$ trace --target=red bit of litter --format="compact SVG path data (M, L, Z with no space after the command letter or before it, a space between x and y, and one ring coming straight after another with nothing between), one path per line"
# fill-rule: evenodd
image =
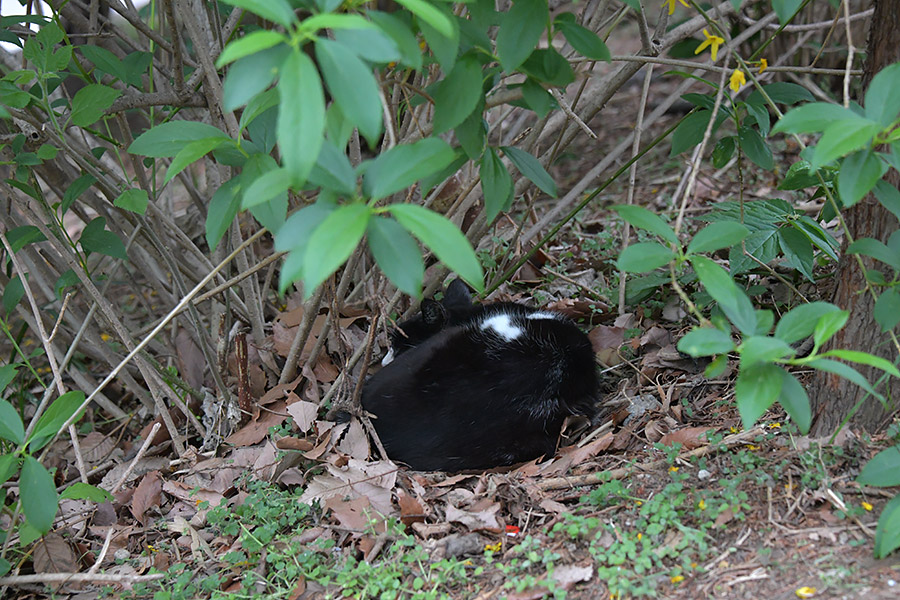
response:
M513 525L506 525L506 535L509 537L515 537L519 534L520 530L521 529L517 526Z

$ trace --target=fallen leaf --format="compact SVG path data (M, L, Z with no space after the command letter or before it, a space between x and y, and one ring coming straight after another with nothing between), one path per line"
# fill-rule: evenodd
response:
M671 446L677 443L681 443L683 449L688 450L695 449L708 443L706 439L706 433L714 431L714 429L709 427L688 427L665 434L659 441L662 445Z
M381 515L388 516L396 514L391 499L396 480L398 467L390 461L367 462L351 458L344 468L325 463L327 473L315 476L300 499L302 503L311 504L315 500L323 501L334 496L341 496L350 499L361 497L368 498L373 508Z
M280 400L273 403L265 409L260 410L258 416L252 420L246 425L226 438L224 442L237 446L250 446L258 443L264 439L268 434L269 427L279 427L287 417L285 413L286 409L286 404L284 400Z
M338 450L356 459L365 460L369 457L369 444L367 436L359 420L354 419L350 421L347 432L340 441L337 447Z
M136 488L130 504L130 510L132 514L142 525L146 525L146 512L149 508L160 505L163 482L159 471L154 471L145 474Z
M318 412L318 405L311 402L300 400L287 405L286 409L293 419L295 423L301 432L305 433L309 431L316 419Z
M497 515L500 509L499 503L492 503L488 508L476 512L463 510L457 508L451 504L448 504L446 510L446 517L447 521L459 523L463 525L471 531L483 531L498 532L502 531L503 527Z
M68 542L60 534L50 533L37 542L33 549L33 564L35 573L79 573L76 556Z
M397 489L396 493L397 497L397 501L400 508L400 518L403 523L408 526L425 520L425 512L421 504L417 498L411 496L401 489Z

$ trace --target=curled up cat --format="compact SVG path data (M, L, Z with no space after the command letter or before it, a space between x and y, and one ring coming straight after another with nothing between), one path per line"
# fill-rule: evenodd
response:
M490 468L554 455L564 419L571 414L595 418L598 384L594 355L589 338L566 317L553 311L538 310L514 303L473 304L467 287L459 278L449 285L441 301L424 300L419 315L405 322L391 336L392 345L381 370L364 383L361 406L375 418L371 419L389 457L414 469L453 471Z

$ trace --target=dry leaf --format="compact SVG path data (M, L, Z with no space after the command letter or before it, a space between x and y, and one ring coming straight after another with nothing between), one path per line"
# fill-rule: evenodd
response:
M131 513L142 525L146 525L146 510L154 506L159 507L160 503L163 483L159 471L152 471L144 476L135 490L130 506Z
M462 510L455 507L451 504L447 504L446 515L447 521L459 523L463 525L471 531L481 531L500 532L503 527L497 515L499 511L500 507L499 503L492 503L488 508L476 512Z
M385 516L396 515L391 499L396 480L398 467L389 461L366 462L351 458L344 467L326 464L327 473L315 476L300 499L302 503L310 504L317 499L322 501L337 495L351 499L358 497L366 497L377 512Z
M33 565L36 573L74 573L79 572L76 556L68 542L61 536L51 532L35 544L33 551Z
M337 447L338 450L356 459L365 460L369 457L369 444L367 436L359 420L357 419L352 419L349 424L348 430L339 443Z
M267 436L269 428L280 426L287 416L285 413L286 409L286 404L284 400L280 400L273 403L266 409L259 411L259 415L239 430L226 438L225 442L237 446L250 446L260 442Z
M424 521L425 517L425 512L421 504L417 498L411 496L401 489L397 489L396 493L401 515L400 518L404 525L409 526L415 523Z
M318 411L318 405L311 402L300 400L289 404L286 409L291 416L301 432L305 433L309 431L316 419Z
M683 449L688 450L695 449L708 443L705 434L715 429L708 427L689 427L668 433L659 440L664 445L670 446L681 442Z

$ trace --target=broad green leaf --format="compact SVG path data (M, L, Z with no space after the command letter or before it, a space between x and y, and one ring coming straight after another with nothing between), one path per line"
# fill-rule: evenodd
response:
M317 70L311 59L303 51L295 50L288 57L282 66L278 88L281 100L277 126L277 137L284 167L293 177L294 182L298 187L305 182L320 153L325 125L325 103L324 94ZM335 48L342 48L338 53L343 52L343 47L335 44ZM380 128L380 100L379 102L379 124ZM326 48L322 55L330 53Z
M836 374L854 383L876 398L884 404L884 397L874 389L862 374L849 365L828 359L822 359L816 359L805 364L820 370Z
M114 205L118 207L141 215L145 214L149 201L149 196L145 190L138 188L132 188L125 191L116 198Z
M865 114L867 118L878 123L885 128L893 124L900 115L900 96L897 92L900 88L900 62L885 67L872 78L865 95Z
M774 402L779 399L783 384L782 369L770 363L756 365L747 369L740 369L735 387L736 402L742 421L744 430L750 429Z
M197 140L214 137L230 139L225 133L213 126L204 123L191 121L171 121L152 128L142 134L135 139L128 149L128 153L153 157L171 157L179 153L186 144Z
M114 500L114 496L107 491L101 488L81 482L75 482L66 488L60 496L60 499L82 499L91 501L97 503L109 502Z
M555 87L564 87L573 82L575 77L574 72L569 62L553 48L539 48L534 50L521 66L519 70L540 81Z
M0 438L13 442L16 445L20 445L24 440L24 427L21 419L15 408L6 400L0 399ZM12 367L12 365L8 365L3 368Z
M537 46L548 22L548 5L546 0L515 0L511 9L504 16L499 29L496 40L496 48L503 70L508 73L513 71L522 64Z
M808 237L799 230L793 227L782 227L777 230L779 244L784 254L788 264L792 266L802 273L809 281L813 282L813 252L812 245Z
M449 16L424 0L397 0L398 4L401 4L436 31L445 37L451 39L459 34Z
M713 149L711 156L714 167L718 169L723 168L733 156L736 145L736 136L725 136L727 137L720 138Z
M14 453L0 455L0 485L4 484L18 472L20 457Z
M79 239L79 242L85 251L102 254L124 260L128 260L127 254L124 243L117 235L105 229L106 218L101 217L97 217L90 222L84 229Z
M3 290L2 297L2 305L4 316L9 315L23 298L25 293L23 282L19 276L15 275L8 283Z
M290 284L303 278L303 267L307 245L312 233L325 219L329 215L338 208L335 204L321 200L313 204L303 208L291 215L275 236L275 249L282 252L290 252L280 272L279 287L279 293L283 293Z
M205 225L206 240L210 249L214 249L232 222L240 209L241 199L240 178L236 177L225 182L216 191L210 201L207 212L207 217Z
M310 172L308 180L311 184L325 188L347 197L352 197L356 192L356 174L345 154L339 150L329 141L324 141L315 165Z
M823 229L821 225L806 215L802 215L797 219L790 221L791 226L795 227L804 233L814 245L826 254L832 260L837 261L838 257L836 251L839 245L829 233Z
M698 277L710 295L715 300L731 322L744 334L751 334L757 330L757 319L750 301L745 292L736 285L729 274L720 266L704 256L696 255L690 257L690 261Z
M815 98L807 89L800 85L788 82L776 82L762 86L762 88L773 102L781 104L786 104L791 105L800 102L812 102ZM765 101L762 95L759 91L755 90L747 97L747 102L760 105L764 105Z
M0 366L0 395L15 378L18 369L20 365L15 363Z
M272 88L254 96L248 103L246 107L242 112L239 124L240 129L243 130L249 126L252 122L273 107L279 105L279 95L277 89Z
M29 448L32 452L37 451L49 442L58 432L60 428L68 419L74 415L85 399L84 393L80 391L70 391L57 398L41 416L31 433L27 441ZM77 422L83 414L83 409L73 421Z
M201 158L213 150L227 143L234 143L230 138L217 137L213 137L196 140L188 143L178 152L172 160L166 172L164 183L165 185L170 181L188 166Z
M27 520L32 526L43 534L48 533L52 526L58 507L58 497L52 476L43 465L30 455L25 455L19 479L19 490L23 511Z
M513 184L512 179L506 167L493 148L489 147L484 153L480 162L480 176L485 205L486 215L488 223L492 222L500 212L509 209L513 193Z
M353 203L339 208L327 216L311 234L304 258L303 267L304 295L308 298L320 284L347 260L362 238L371 215L371 209L364 203Z
M799 106L785 114L772 129L772 133L782 132L787 133L804 133L821 132L830 123L837 121L860 118L849 109L837 104L820 102L816 102Z
M623 271L637 273L644 273L652 271L669 263L675 256L672 250L656 242L644 242L631 245L624 249L616 262L617 268Z
M468 158L476 161L480 160L484 152L486 137L486 132L484 122L483 111L484 107L483 103L479 102L479 106L459 125L454 130L460 145Z
M223 103L226 110L234 110L246 104L253 98L268 88L278 74L286 60L294 52L286 45L281 45L265 49L249 56L237 60L229 69L223 85Z
M552 178L536 158L529 153L516 147L508 146L502 146L501 149L511 162L520 172L524 176L528 179L548 195L555 198L558 194L556 185Z
M542 119L552 110L555 104L554 98L533 78L529 77L522 85L521 89L525 103Z
M605 43L592 31L575 23L566 21L557 21L556 24L558 28L572 47L580 54L591 59L609 62L611 59L611 54Z
M328 88L345 117L356 125L373 147L382 130L382 110L381 99L377 83L370 68L365 64L347 47L337 42L324 38L317 38L315 46L316 57Z
M126 80L125 69L123 63L115 54L108 50L99 46L89 45L80 45L79 50L97 69L114 77L122 80Z
M841 161L838 182L838 190L843 207L849 207L854 205L872 190L887 168L873 151L865 149L856 152L848 156Z
M900 445L896 445L883 450L875 455L863 468L856 480L860 485L869 485L879 487L891 487L900 485Z
M751 127L746 126L742 126L739 130L738 136L741 148L750 160L755 164L763 169L770 171L774 169L774 158L771 150L763 138L757 130Z
M277 168L263 173L250 183L243 182L247 187L242 196L241 204L243 208L250 208L271 201L272 199L284 194L290 187L295 178L287 168Z
M837 311L827 312L820 316L813 331L814 341L816 349L820 347L845 325L849 317L849 311L842 311Z
M301 24L300 31L307 33L314 33L321 29L331 29L336 31L352 29L359 30L364 30L377 29L376 25L365 19L362 15L350 13L341 13L323 12L304 19Z
M882 333L895 328L900 321L900 293L893 287L886 289L881 293L876 301L873 311L873 315L876 321L881 327Z
M874 135L880 131L880 126L876 123L857 116L851 118L833 122L826 126L822 136L815 148L811 161L811 167L818 168L828 164L839 157L847 155L868 145L871 141Z
M810 163L805 160L799 160L791 165L781 184L778 187L779 190L796 190L819 185L819 179L816 175L816 171L812 169Z
M893 498L885 505L879 518L875 534L874 551L875 558L879 559L886 558L892 552L900 547L900 494Z
M887 373L896 377L900 377L900 371L889 361L883 358L865 352L842 349L835 349L828 352L820 354L821 357L836 357L848 361L863 364L877 368Z
M409 26L400 19L389 13L371 10L367 14L370 19L381 28L384 33L391 37L399 50L402 58L402 63L416 71L421 70L423 61L422 54L415 36L409 28Z
M794 349L784 341L773 337L755 335L746 337L740 345L740 363L741 369L746 369L760 363L770 363L795 353Z
M369 220L367 231L369 247L378 265L398 289L413 297L421 297L424 272L424 264L419 247L413 238L401 225L391 218L374 217Z
M72 124L82 127L88 127L100 119L104 113L123 92L101 84L90 84L77 91L72 100L72 112L70 118Z
M700 110L684 117L672 134L672 145L669 156L673 157L698 145L702 140L712 114L710 110Z
M365 20L369 27L365 29L338 29L333 31L334 39L338 42L355 52L357 56L369 63L384 64L400 61L401 55L399 50L393 39L383 32L376 26Z
M457 58L460 45L460 30L457 18L452 15L446 4L440 3L433 7L446 17L450 25L449 36L434 28L427 22L423 20L418 21L419 28L429 48L444 73L449 73L453 68Z
M820 317L828 313L840 311L840 309L832 304L824 302L813 302L793 308L780 319L775 329L774 335L788 344L792 344L805 338L812 334Z
M713 223L698 231L687 247L687 253L713 252L720 249L730 247L740 243L751 232L743 225L733 221L722 221Z
M804 388L795 377L782 369L781 370L782 384L779 398L779 402L803 434L807 433L811 424L811 409L808 396Z
M216 67L220 68L232 62L242 58L262 51L288 41L284 34L271 30L261 29L250 33L229 43L224 49L216 61Z
M444 216L414 204L393 204L387 208L398 222L415 236L436 255L438 259L480 293L484 288L482 268L470 244L458 227Z
M475 109L483 98L481 65L474 55L468 54L458 60L452 70L437 86L433 93L434 104L435 108L433 125L435 134L439 134L449 130L461 124Z
M734 351L735 345L730 335L716 328L708 327L696 327L678 341L677 346L678 350L694 357L705 356L711 356Z
M222 0L226 3L251 12L263 18L288 28L296 19L293 9L287 0Z
M900 255L882 242L871 238L861 238L856 240L848 246L846 252L849 254L860 254L871 257L886 264L895 270L900 271Z
M36 226L30 225L25 225L10 229L6 233L7 239L13 252L17 252L24 247L29 244L46 240L46 238Z
M803 4L803 0L772 0L772 6L778 18L780 24L786 25Z
M768 136L771 128L770 116L768 111L768 107L764 104L754 104L748 101L744 105L748 113L749 119L745 120L745 124L742 128L748 126L750 130L757 132L760 137L760 142L764 143L764 139ZM743 144L744 140L742 136L742 144L746 147L750 146L752 142L748 142ZM758 130L750 126L754 120L758 127Z
M254 204L248 207L251 214L258 222L275 234L285 222L288 208L288 195L286 190L276 194L267 201ZM271 155L260 153L254 153L247 159L240 177L240 185L243 202L252 200L248 195L249 188L260 178L264 175L279 168L277 163ZM267 179L265 183L270 193L277 183Z
M454 160L455 154L448 144L439 138L426 138L412 144L398 145L381 154L369 164L364 176L364 189L367 195L376 200L383 198L410 186L417 181L431 174L439 171Z
M878 201L890 212L900 220L900 190L885 181L881 180L876 183L874 190L874 194Z
M655 234L675 246L680 245L677 236L672 228L664 221L659 216L640 206L634 205L619 205L611 207L619 216L636 228Z

